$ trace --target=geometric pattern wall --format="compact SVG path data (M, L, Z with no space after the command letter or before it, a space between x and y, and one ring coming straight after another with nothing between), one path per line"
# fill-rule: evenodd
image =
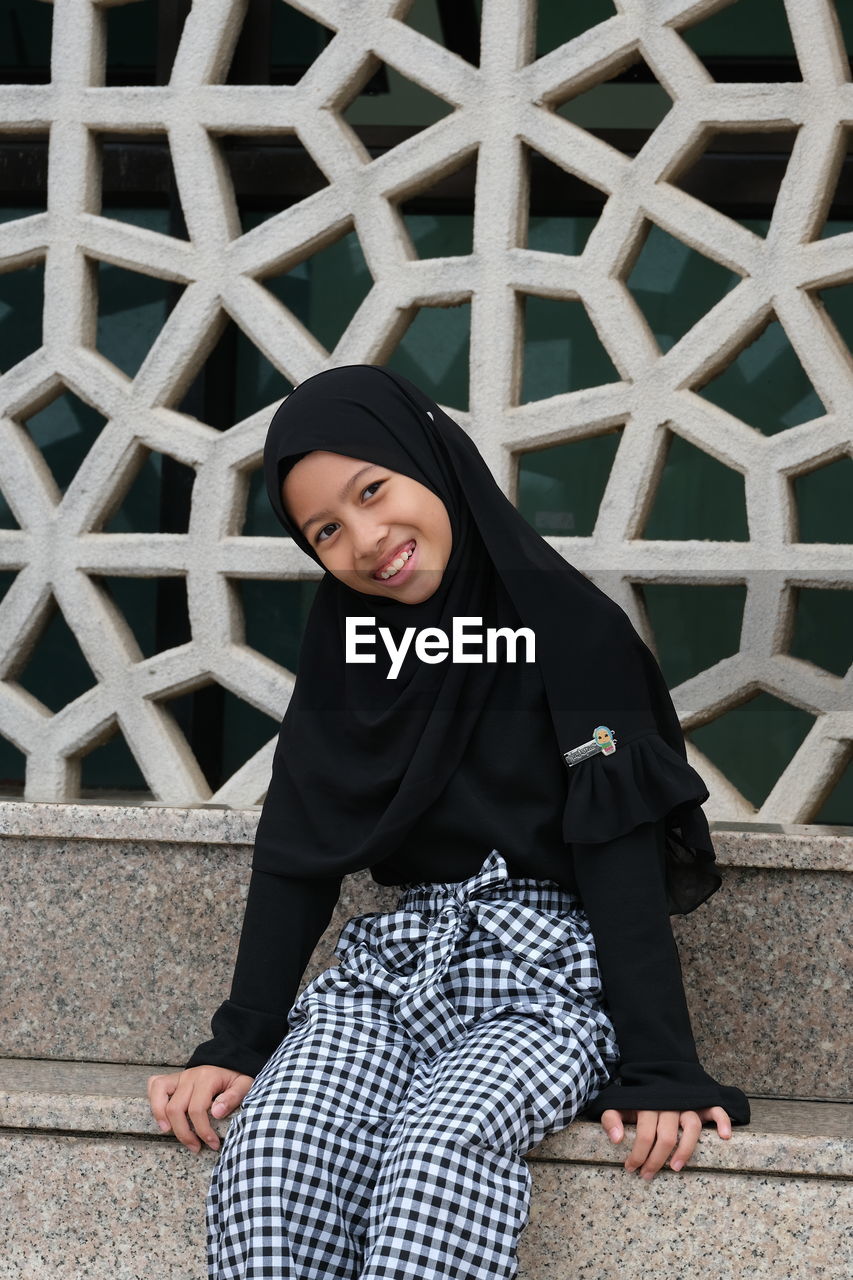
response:
M408 0L300 0L292 6L337 33L295 86L227 85L223 82L246 7L242 0L194 0L168 85L103 88L106 2L54 0L52 83L0 87L0 131L50 133L47 212L0 225L0 272L44 262L43 346L0 374L0 484L19 528L0 531L0 570L17 574L0 607L0 732L27 755L26 798L61 801L79 794L79 760L119 726L155 798L171 804L258 804L268 783L272 740L213 794L164 700L212 679L278 721L285 711L294 676L247 645L232 580L316 578L318 568L286 539L240 536L248 489L276 401L222 432L175 408L230 316L276 369L293 384L330 365L387 360L417 308L471 303L470 392L467 412L453 410L515 502L517 453L624 428L593 535L548 540L622 605L651 643L632 583L743 583L747 600L739 650L671 691L685 731L712 721L759 688L813 715L815 726L758 811L691 745L691 759L711 787L710 818L807 822L848 758L853 740L853 667L843 677L788 654L793 586L853 588L853 547L798 543L793 479L852 455L853 360L815 290L853 280L853 232L820 239L853 118L853 86L832 0L786 0L785 7L803 79L796 83L715 83L679 31L723 7L721 0L616 0L614 16L535 60L535 0L483 0L481 64L477 68L407 25ZM743 542L647 540L636 535L655 494L671 432L743 476L749 535ZM711 132L794 129L797 136L766 237L753 232L675 184ZM768 436L701 396L697 390L730 365L773 318L781 326L826 410L820 417ZM664 354L625 282L651 224L736 274L741 280ZM520 403L523 296L580 300L617 371L619 380L529 403ZM184 240L101 216L96 137L105 130L167 134L189 236ZM264 284L264 276L297 264L354 228L374 284L333 350L328 352ZM328 186L242 234L234 194L215 137L224 133L296 134L326 179ZM129 377L95 349L97 261L177 282L185 288L135 377ZM617 74L641 54L674 104L638 155L631 158L555 112L554 105ZM608 197L583 251L574 256L527 248L528 147ZM342 115L379 60L450 105L450 114L373 160ZM473 251L460 257L419 259L397 206L476 155ZM108 533L102 528L149 450L169 455L195 472L189 530L181 534ZM109 574L186 577L192 639L147 659L96 577ZM98 681L55 715L16 681L54 596ZM24 421L66 389L101 414L105 425L62 495Z

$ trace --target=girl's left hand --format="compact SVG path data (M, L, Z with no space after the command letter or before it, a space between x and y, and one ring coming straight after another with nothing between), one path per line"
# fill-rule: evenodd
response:
M727 1139L731 1137L731 1119L720 1105L697 1110L671 1111L607 1109L601 1116L601 1124L614 1143L620 1143L624 1135L624 1123L636 1123L636 1135L634 1144L624 1166L629 1172L638 1169L644 1179L651 1180L663 1165L678 1141L679 1125L682 1131L681 1139L669 1162L673 1170L681 1169L692 1153L702 1128L703 1121L715 1122L720 1138Z

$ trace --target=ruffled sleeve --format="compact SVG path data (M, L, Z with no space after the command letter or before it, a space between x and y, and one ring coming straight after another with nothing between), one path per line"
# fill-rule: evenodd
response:
M569 784L563 819L563 837L567 844L604 844L637 828L641 824L665 819L665 884L668 914L687 914L709 898L722 885L707 821L700 805L709 798L709 791L698 772L655 731L641 731L617 741L617 750L610 756L599 753L569 768Z
M740 1089L717 1082L699 1063L684 990L680 961L667 910L664 881L664 820L659 818L609 842L572 845L574 871L595 943L606 1005L615 1029L620 1058L610 1080L585 1109L586 1118L598 1120L606 1109L695 1110L718 1105L724 1108L735 1126L750 1123L749 1100Z
M311 880L287 877L252 869L230 995L213 1014L211 1021L212 1038L198 1045L184 1066L219 1065L255 1077L288 1032L287 1016L295 1000L301 978L320 937L328 925L341 891L342 877Z

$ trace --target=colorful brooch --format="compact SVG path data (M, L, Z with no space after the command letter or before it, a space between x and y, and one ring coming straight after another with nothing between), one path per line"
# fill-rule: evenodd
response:
M613 730L604 725L597 725L593 731L593 736L591 740L563 754L564 759L568 767L571 768L582 760L597 754L611 755L615 752L617 736Z

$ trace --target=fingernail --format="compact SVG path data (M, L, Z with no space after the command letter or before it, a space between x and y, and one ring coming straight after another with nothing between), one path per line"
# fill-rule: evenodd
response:
M169 1122L162 1120L158 1122L160 1130L164 1132L168 1131L170 1128Z
M219 1149L219 1142L215 1140L211 1140L208 1145L214 1151Z
M654 1177L653 1173L649 1171L642 1174L643 1180L650 1181Z
M611 1141L616 1142L619 1140L619 1133L618 1129L614 1128L609 1131L609 1136Z
M675 1171L681 1170L683 1162L680 1160L672 1160L670 1167Z
M220 1103L216 1103L211 1109L213 1114L220 1118L225 1109L224 1104Z

